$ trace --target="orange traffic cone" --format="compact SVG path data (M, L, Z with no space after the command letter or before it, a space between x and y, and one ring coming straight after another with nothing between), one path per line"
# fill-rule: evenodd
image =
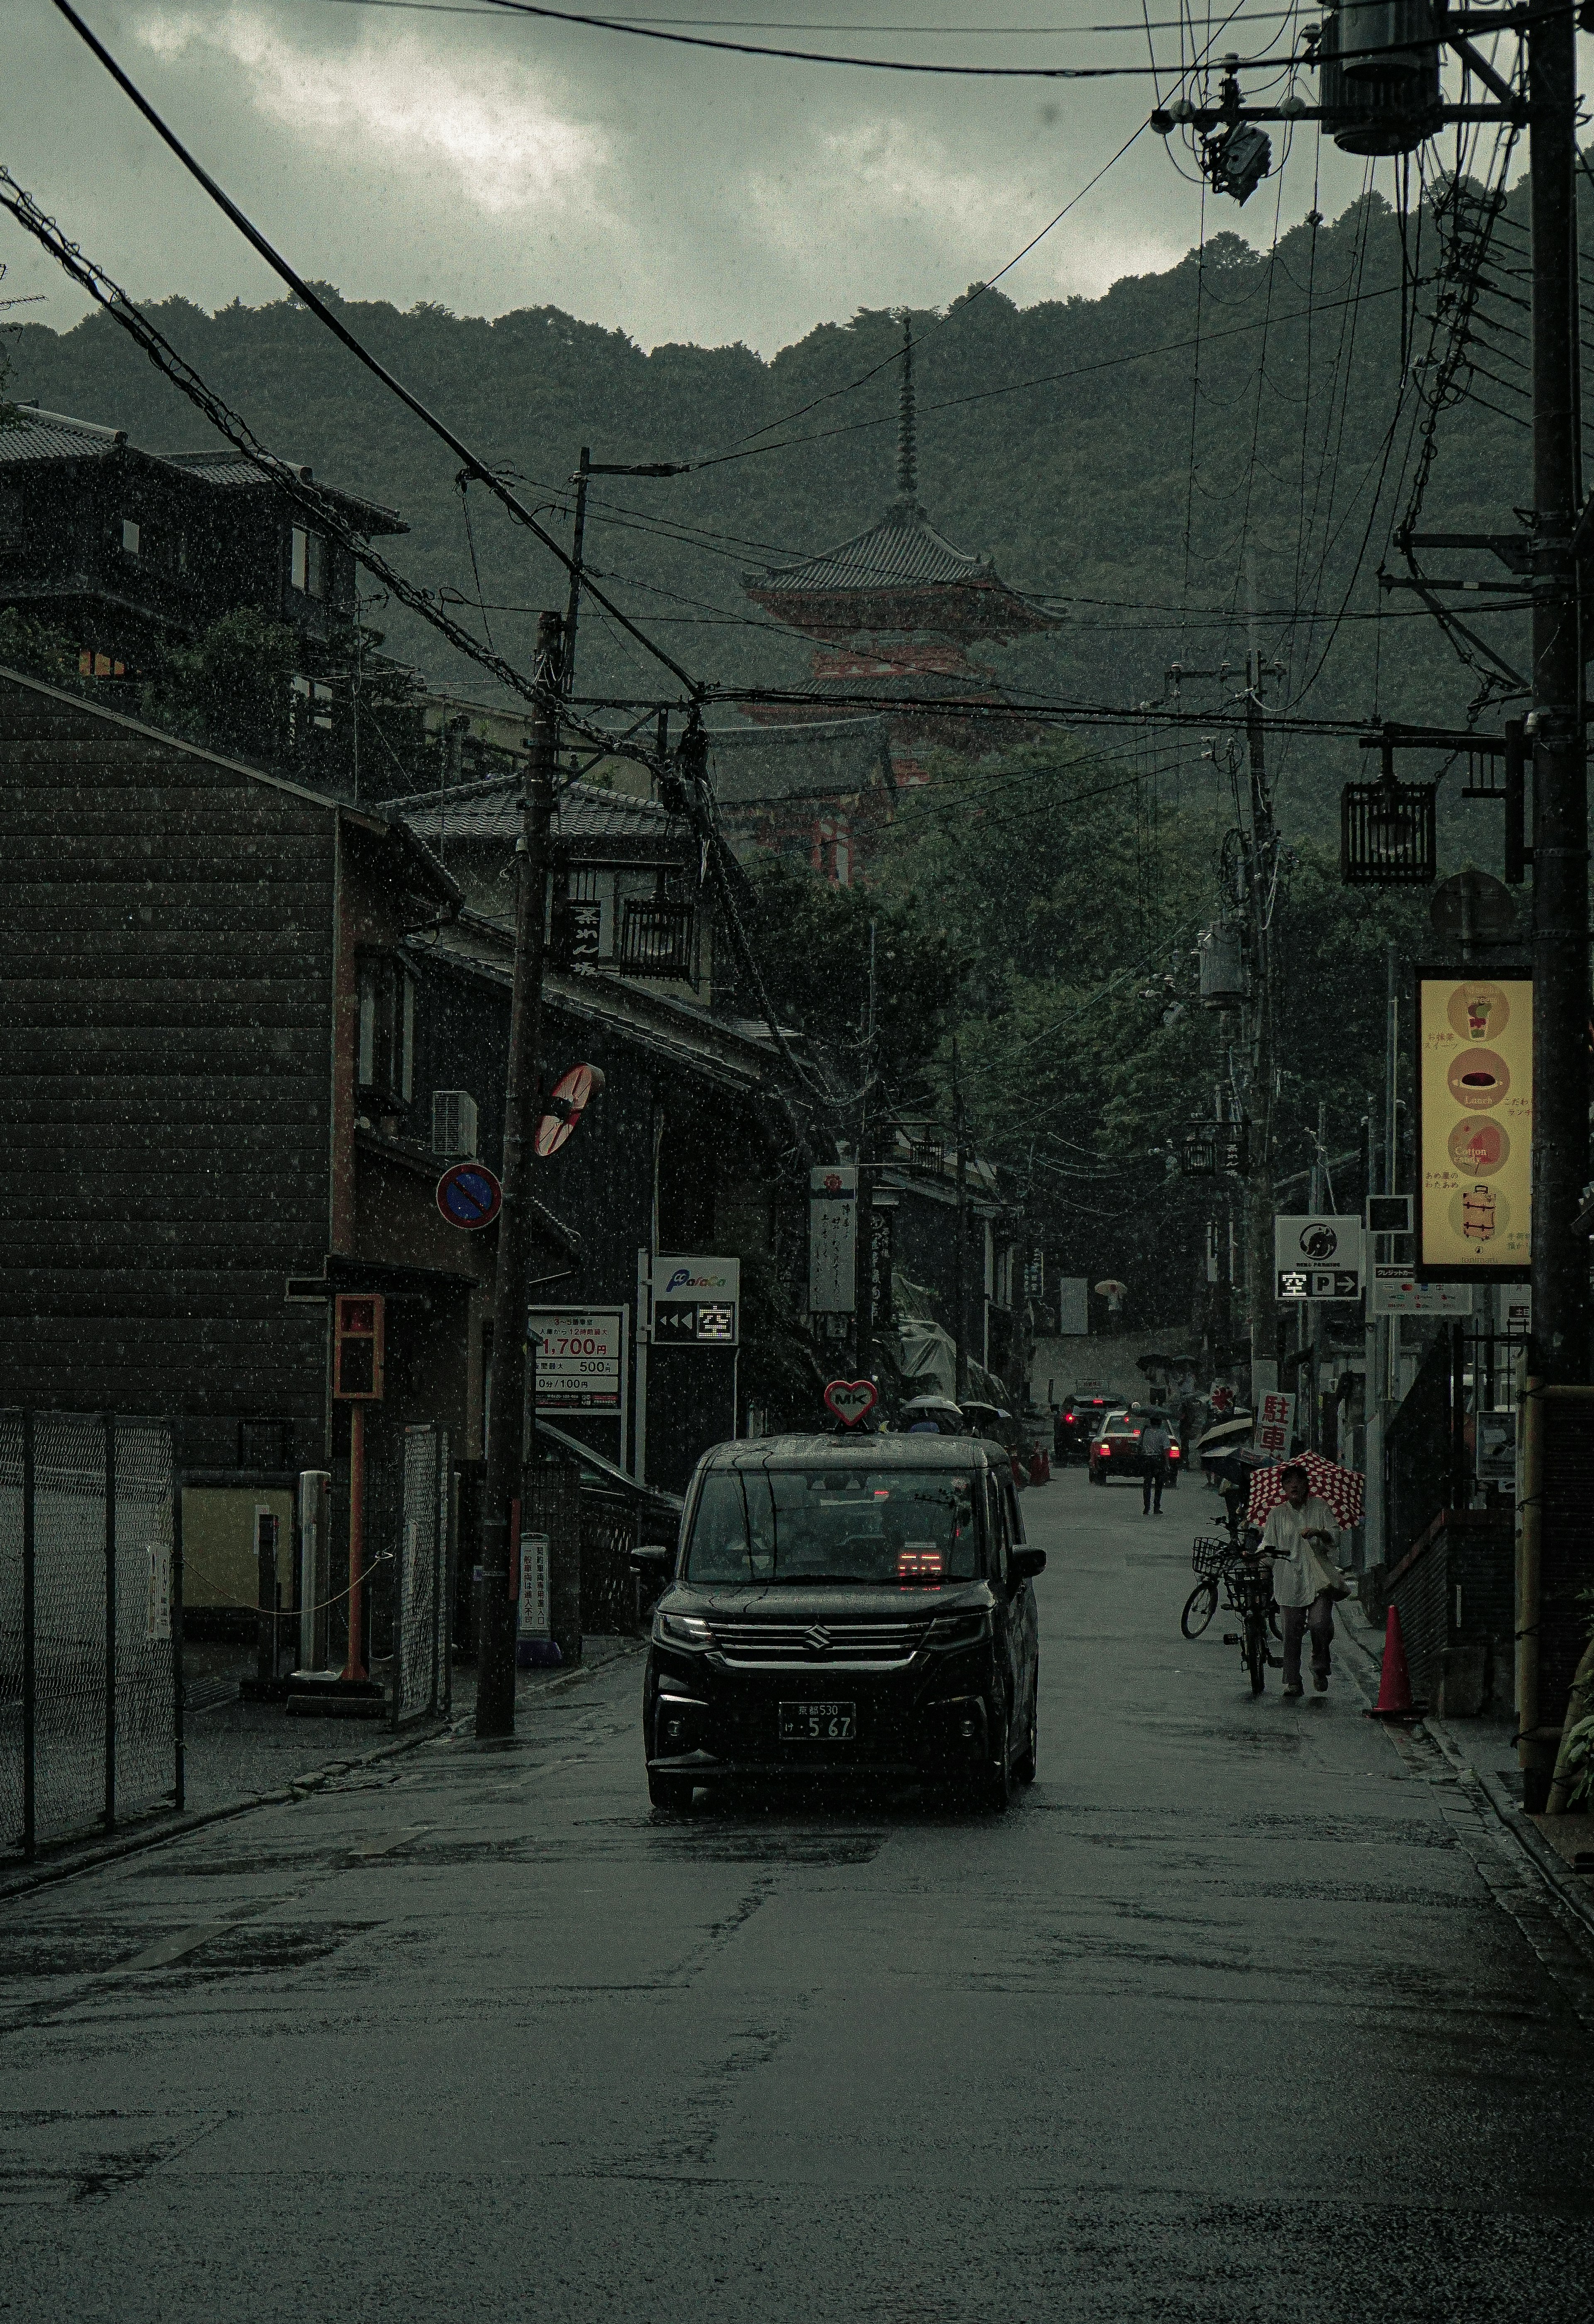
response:
M1421 1717L1421 1709L1414 1702L1398 1610L1392 1605L1388 1611L1379 1693L1376 1706L1365 1715L1396 1720Z

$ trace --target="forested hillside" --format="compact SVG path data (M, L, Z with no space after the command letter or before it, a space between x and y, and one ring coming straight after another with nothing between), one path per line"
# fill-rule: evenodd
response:
M1433 530L1497 530L1529 492L1514 295L1526 236L1514 197L1494 233L1492 315L1462 317L1445 278L1447 238L1432 211L1403 223L1377 198L1290 231L1269 257L1223 233L1165 274L1121 281L1104 297L1018 308L996 290L914 318L922 500L940 529L1057 611L1055 631L993 655L1008 680L1067 705L1126 709L1170 700L1204 715L1233 702L1255 613L1271 703L1309 714L1459 720L1480 683L1410 594L1381 594L1376 577L1403 517ZM1139 1314L1186 1315L1212 1195L1167 1174L1180 1122L1209 1110L1225 1065L1194 992L1193 933L1224 902L1218 865L1234 807L1223 741L1086 718L1046 745L1015 743L977 770L942 761L873 861L868 898L766 883L759 944L788 1019L825 1028L839 986L864 978L870 918L882 927L882 1067L890 1101L946 1117L954 1032L976 1137L1020 1174L1036 1228L1073 1271L1121 1275ZM693 461L691 475L594 485L587 555L613 596L691 671L728 687L788 683L807 674L810 651L751 607L742 577L839 541L872 521L893 494L902 321L880 310L823 327L766 363L746 347L640 346L552 309L484 320L368 304L346 310L361 337L568 538L570 475L584 442L599 462ZM513 659L529 661L536 608L564 604L564 575L478 488L465 510L451 458L294 302L206 314L171 300L157 310L168 336L267 441L325 477L401 510L413 530L384 549ZM1285 1174L1308 1160L1325 1086L1330 1145L1355 1149L1379 1067L1385 939L1416 945L1426 902L1341 889L1331 855L1340 783L1367 764L1352 740L1274 735L1268 746L1288 850L1278 901L1284 1046L1275 1156ZM151 449L200 447L206 428L105 318L60 336L28 325L10 336L13 397L120 426ZM582 627L579 691L648 697L674 683L589 605ZM426 676L485 700L491 684L419 620L373 601L368 618ZM1442 862L1495 861L1498 822L1457 801L1443 811ZM1520 617L1470 597L1469 620L1508 655L1521 652ZM1473 330L1471 370L1440 368L1456 322ZM214 654L224 687L236 642Z
M1121 281L1105 296L1017 308L998 290L915 318L923 501L959 545L990 552L1012 585L1055 601L1064 622L1054 635L1000 656L1008 678L1072 701L1123 705L1163 698L1171 661L1202 669L1243 659L1253 586L1263 647L1287 667L1276 687L1307 711L1457 716L1478 684L1409 595L1380 599L1374 578L1422 450L1421 379L1440 244L1431 219L1405 228L1376 196L1331 222L1297 224L1268 258L1225 233L1166 273ZM550 309L483 319L355 304L348 319L379 355L566 530L568 478L584 441L600 461L701 461L693 475L595 487L588 550L616 597L690 669L725 684L780 683L805 673L808 653L752 612L739 586L742 575L837 541L870 521L892 493L900 322L877 310L817 329L767 364L744 346L639 346ZM478 596L452 459L294 302L205 313L172 300L155 310L177 346L275 447L403 512L413 529L396 553L430 587ZM27 324L10 337L13 396L125 428L152 449L198 447L208 430L106 318L60 335ZM1498 527L1526 493L1525 405L1510 388L1475 380L1472 399L1441 415L1423 522L1445 529ZM563 583L551 560L475 489L470 509L486 622L500 650L527 657L536 606L562 602ZM1283 759L1285 813L1320 831L1344 768L1345 746L1305 743ZM583 691L652 691L659 673L598 619L583 634ZM421 622L373 608L392 648L441 682L491 693ZM1217 706L1221 681L1189 679L1186 707ZM1488 634L1507 641L1513 619L1494 618Z

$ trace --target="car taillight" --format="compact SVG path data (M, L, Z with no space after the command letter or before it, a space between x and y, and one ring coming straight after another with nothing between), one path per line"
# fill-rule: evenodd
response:
M1169 1448L1168 1458L1175 1462L1181 1457L1179 1446L1174 1445Z
M1098 1445L1098 1457L1110 1457L1111 1447L1104 1442Z
M1075 1416L1073 1411L1064 1411L1063 1417L1065 1424L1072 1425Z

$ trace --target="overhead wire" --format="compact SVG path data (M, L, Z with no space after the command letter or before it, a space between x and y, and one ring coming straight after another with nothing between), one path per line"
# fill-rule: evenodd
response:
M490 467L382 364L286 260L180 140L68 0L51 0L57 9L190 175L267 264L316 317L373 376L459 457L470 473L572 574L576 569L572 558ZM696 682L664 649L650 640L594 588L589 593L651 654L690 690Z

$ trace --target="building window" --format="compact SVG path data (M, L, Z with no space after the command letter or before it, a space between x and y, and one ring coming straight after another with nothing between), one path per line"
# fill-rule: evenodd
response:
M313 598L321 599L325 594L325 561L326 545L322 536L298 527L291 529L290 585L297 590Z
M359 1091L389 1104L409 1104L413 1093L415 1024L415 978L405 964L392 954L363 953L359 962L356 1079Z
M121 525L121 538L124 553L137 558L141 553L141 527L138 521L124 517Z
M335 690L330 683L297 674L292 680L295 740L302 743L308 741L311 728L330 732L334 725Z

